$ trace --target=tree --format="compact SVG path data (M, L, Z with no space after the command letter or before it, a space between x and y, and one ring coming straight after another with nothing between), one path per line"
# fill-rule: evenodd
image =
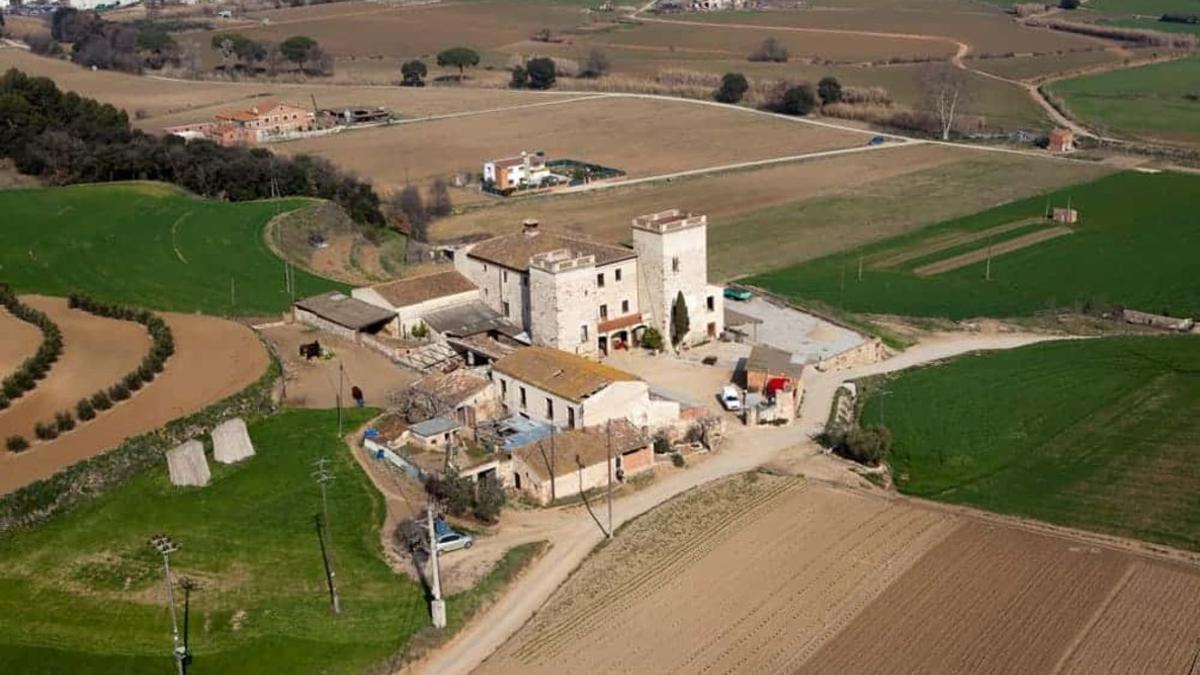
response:
M428 205L426 211L428 217L442 217L449 216L452 212L452 202L447 183L442 177L435 178L430 187Z
M412 87L421 87L425 86L424 78L427 76L427 67L421 60L411 60L403 64L401 68L402 78L401 86Z
M584 64L579 73L579 77L592 78L597 78L607 74L610 68L610 62L605 52L598 48L592 48L585 57Z
M671 313L671 342L673 346L678 346L683 340L690 329L690 319L686 301L681 291L679 291L672 306Z
M524 67L518 65L513 68L509 87L518 89L526 87L528 83L528 73Z
M267 46L237 33L214 35L211 41L212 45L221 55L226 67L235 58L245 66L250 67L267 59L270 51Z
M474 514L479 520L490 523L495 522L505 503L505 494L499 480L494 478L480 478L475 499Z
M317 56L318 44L315 40L306 36L292 36L283 41L278 48L280 52L287 60L297 64L300 70L303 71L305 63Z
M817 98L809 84L790 87L785 90L777 106L778 111L788 115L803 116L807 115L817 105Z
M771 62L780 63L787 62L789 57L789 53L786 47L781 44L776 38L768 36L756 50L749 55L749 60L753 62Z
M876 466L885 459L892 449L893 439L891 432L886 426L876 425L865 429L855 427L848 431L841 429L834 431L826 438L826 442L836 454L851 460L871 466Z
M480 55L475 51L466 47L453 47L440 52L437 56L437 65L441 67L456 67L460 70L459 81L463 79L466 67L474 67L478 65L480 61Z
M409 234L415 241L427 241L428 237L428 216L417 186L407 185L395 199L394 210L398 211L409 225Z
M938 126L938 134L942 140L949 140L951 134L962 107L969 97L968 76L966 71L956 67L947 61L926 66L918 75L918 85L924 107L934 116Z
M556 71L554 62L551 58L539 57L529 61L526 67L528 75L528 86L533 89L548 89L553 87L556 81Z
M726 73L723 77L720 86L714 95L715 99L720 102L730 104L739 103L749 88L749 84L745 76L740 73Z
M817 91L822 105L827 105L840 102L842 98L842 87L839 81L833 76L826 76L821 79L818 84Z

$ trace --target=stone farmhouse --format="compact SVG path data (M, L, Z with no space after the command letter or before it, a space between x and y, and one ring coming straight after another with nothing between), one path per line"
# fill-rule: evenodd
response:
M510 471L511 486L527 494L540 504L547 505L554 499L562 500L580 494L582 481L582 492L605 487L610 480L615 484L653 468L654 458L651 439L627 422L621 420L592 428L569 431L540 439L513 452Z
M458 272L449 270L441 272L398 280L372 286L353 289L351 293L352 297L391 313L396 319L387 326L388 333L395 338L408 338L419 326L427 326L426 317L439 311L466 306L479 302L479 291L475 284Z
M218 112L214 117L216 121L170 127L165 129L167 133L189 138L203 138L224 145L234 145L253 144L312 130L316 127L315 115L310 109L282 102L265 101L245 109Z
M718 337L724 328L722 289L707 283L707 221L704 215L693 215L674 209L633 219L633 249L542 231L536 221L526 221L521 232L495 237L452 251L455 268L479 287L482 301L505 318L524 328L532 343L587 356L607 354L610 350L638 343L646 327L653 326L668 339L671 309L681 295L688 309L690 329L680 342L686 346Z

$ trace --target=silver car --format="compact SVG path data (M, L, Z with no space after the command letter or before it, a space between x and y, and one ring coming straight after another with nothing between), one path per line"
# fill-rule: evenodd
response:
M437 549L439 553L445 553L457 550L470 548L473 544L473 538L470 534L451 531L447 531L438 536L437 541Z

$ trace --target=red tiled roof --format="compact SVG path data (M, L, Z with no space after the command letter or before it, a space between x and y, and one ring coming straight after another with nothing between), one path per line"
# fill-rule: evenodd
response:
M599 322L597 328L598 332L604 333L619 329L637 325L643 322L641 313L634 313L628 315L604 321Z

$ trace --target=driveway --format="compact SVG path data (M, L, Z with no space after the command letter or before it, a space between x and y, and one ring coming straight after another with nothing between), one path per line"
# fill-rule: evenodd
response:
M818 361L855 347L866 341L862 335L815 316L757 295L747 302L726 301L726 325L730 325L730 313L743 315L759 321L737 327L748 335L748 342L769 345L796 355L805 363Z

